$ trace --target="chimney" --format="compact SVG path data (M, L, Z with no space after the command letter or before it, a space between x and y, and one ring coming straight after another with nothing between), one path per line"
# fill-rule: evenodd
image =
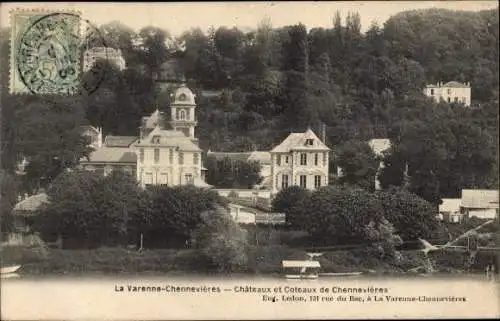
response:
M326 126L323 122L322 127L322 141L325 145L326 143Z

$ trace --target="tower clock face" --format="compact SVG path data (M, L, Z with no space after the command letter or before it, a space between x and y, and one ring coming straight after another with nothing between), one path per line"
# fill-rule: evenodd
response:
M182 101L186 101L187 99L186 95L185 94L181 94L180 96L179 94L179 100Z

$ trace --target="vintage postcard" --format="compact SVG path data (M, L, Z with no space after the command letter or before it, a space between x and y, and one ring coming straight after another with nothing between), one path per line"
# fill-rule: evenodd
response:
M497 1L341 2L0 3L1 229L1 318L7 320L349 319L452 318L500 318L499 139L499 24Z

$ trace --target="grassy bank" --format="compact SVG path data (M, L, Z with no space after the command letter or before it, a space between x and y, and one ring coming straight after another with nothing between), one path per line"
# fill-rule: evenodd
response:
M103 248L88 250L49 249L43 252L35 248L6 247L2 249L2 265L21 264L20 275L53 275L76 274L107 274L112 275L125 273L130 274L140 273L144 274L151 273L155 274L174 273L212 273L204 269L205 265L201 261L195 250L187 249L163 249L145 250L141 252L124 248ZM337 251L336 252L326 253L318 259L322 266L322 272L348 272L359 271L377 273L401 273L412 267L419 265L422 261L406 256L397 262L388 262L367 256L363 251ZM261 275L278 274L281 270L281 261L285 259L307 259L306 252L283 246L270 246L251 247L248 252L248 263L244 273Z

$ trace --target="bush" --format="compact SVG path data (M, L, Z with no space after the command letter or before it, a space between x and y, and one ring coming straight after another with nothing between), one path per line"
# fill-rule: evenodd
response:
M204 258L209 267L215 268L219 272L231 272L245 269L248 260L247 255L247 249L248 243L246 231L239 227L224 208L219 207L216 210L204 212L201 216L202 221L192 234L191 242L198 251L201 258Z
M295 228L302 229L305 227L305 220L307 220L307 210L311 195L310 191L304 188L297 186L293 186L280 190L272 201L272 210L275 212L285 213L287 224Z

